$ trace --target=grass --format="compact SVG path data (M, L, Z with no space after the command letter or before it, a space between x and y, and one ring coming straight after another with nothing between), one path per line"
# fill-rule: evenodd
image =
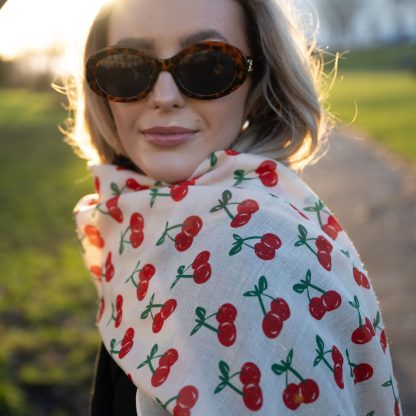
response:
M333 89L330 100L332 113L345 125L362 131L404 158L412 162L416 162L416 75L410 72L397 70L385 71L370 71L341 71Z
M60 98L50 93L36 93L25 90L0 90L0 183L1 187L0 234L0 262L2 269L0 276L0 331L2 338L0 356L0 414L13 416L38 415L76 415L79 408L86 408L98 338L94 325L95 315L95 292L82 263L75 237L72 215L72 207L80 196L91 190L84 163L73 156L71 150L63 144L56 125L65 118L65 112L60 109ZM63 400L57 392L76 390L77 400ZM38 399L43 393L44 401Z

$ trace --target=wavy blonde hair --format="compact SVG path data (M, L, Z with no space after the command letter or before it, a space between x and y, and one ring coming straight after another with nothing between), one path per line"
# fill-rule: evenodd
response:
M324 108L326 78L323 68L322 53L317 49L315 41L307 38L300 22L299 16L286 0L232 0L237 2L244 8L245 26L250 48L259 64L255 70L253 86L249 94L245 110L245 123L240 133L230 147L234 150L262 155L277 160L300 172L306 165L315 163L327 150L327 138L333 121ZM84 68L86 59L100 48L107 46L107 35L112 6L111 2L103 7L95 18L89 30L83 50L79 73L72 76L66 82L65 91L69 99L71 114L64 128L67 139L79 156L95 162L112 163L118 154L125 156L116 129L108 102L90 90L86 84Z

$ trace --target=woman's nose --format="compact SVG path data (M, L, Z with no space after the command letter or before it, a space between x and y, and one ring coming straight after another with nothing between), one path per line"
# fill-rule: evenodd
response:
M173 77L170 73L165 71L160 72L154 85L152 90L149 95L150 102L153 107L165 108L172 107L180 107L184 105L185 99L183 95L177 86Z

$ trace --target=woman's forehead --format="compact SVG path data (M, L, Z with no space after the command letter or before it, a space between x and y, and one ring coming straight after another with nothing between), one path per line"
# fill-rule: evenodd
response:
M122 43L150 51L155 51L166 46L184 47L202 40L209 39L221 40L247 50L247 46L242 7L234 0L123 0L117 4L110 20L109 35L109 44Z

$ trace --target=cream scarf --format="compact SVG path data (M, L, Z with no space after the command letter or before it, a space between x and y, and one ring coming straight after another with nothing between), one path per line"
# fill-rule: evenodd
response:
M81 199L75 209L78 235L83 249L84 259L98 291L99 307L96 323L105 346L113 358L137 387L137 414L142 416L165 414L203 416L277 415L288 414L315 415L399 415L400 403L384 329L376 297L359 256L341 225L315 193L290 169L282 164L261 156L222 150L214 153L201 163L189 179L179 184L167 185L135 172L111 164L90 166L97 193Z

